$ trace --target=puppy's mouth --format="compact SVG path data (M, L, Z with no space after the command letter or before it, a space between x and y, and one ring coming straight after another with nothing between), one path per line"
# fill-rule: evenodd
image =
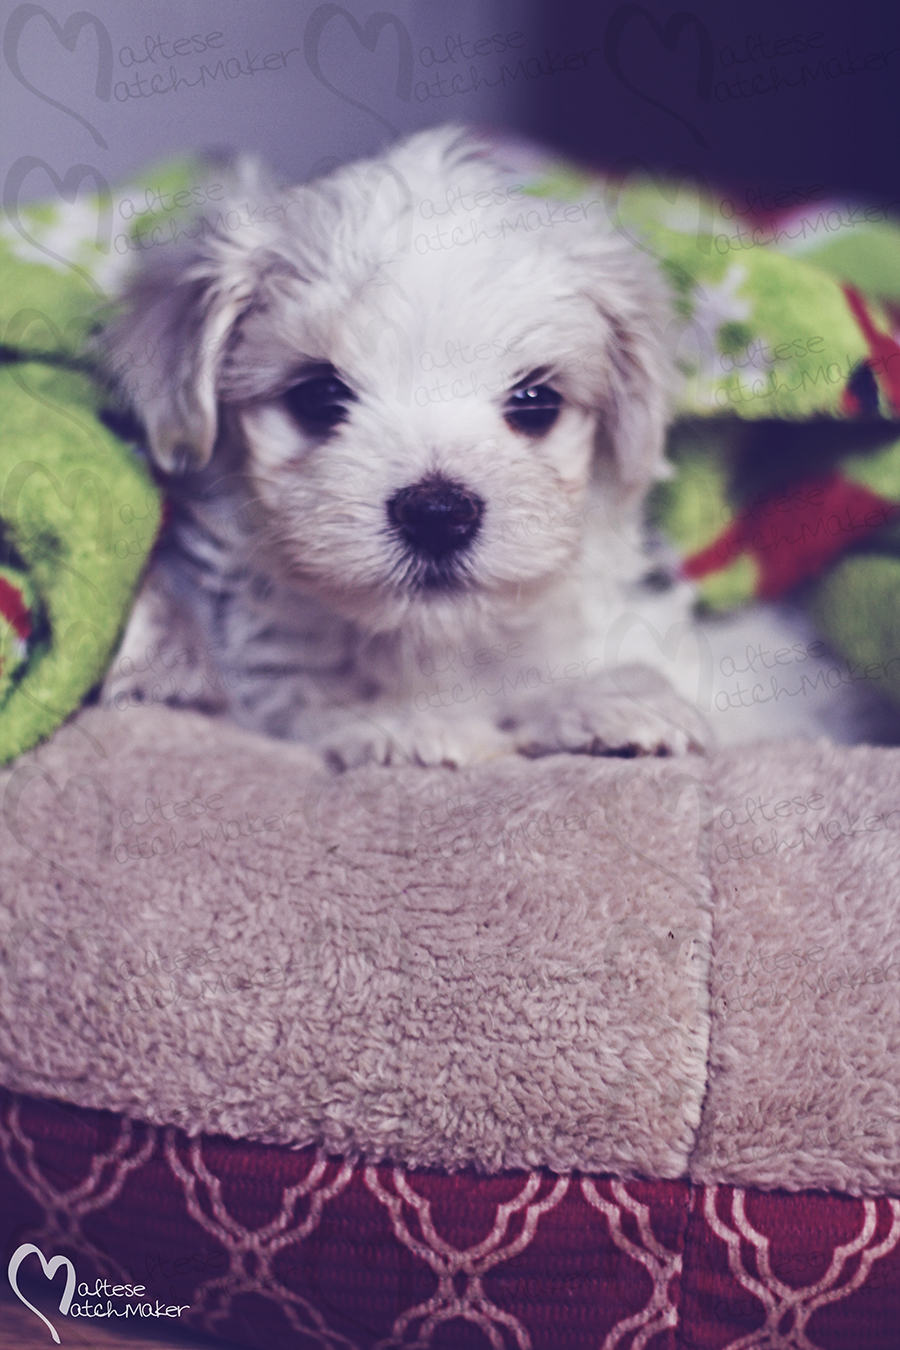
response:
M409 559L404 569L403 584L409 591L426 594L447 594L460 593L471 588L474 582L467 568L456 561L437 560L424 562L419 559Z
M398 578L406 589L421 593L452 593L470 588L473 584L468 555L480 531L485 508L483 500L465 486L435 474L397 491L386 503L389 533L403 547Z

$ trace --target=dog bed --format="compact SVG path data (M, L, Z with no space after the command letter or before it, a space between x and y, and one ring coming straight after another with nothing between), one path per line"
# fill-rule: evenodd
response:
M464 772L371 769L335 781L303 748L266 742L189 714L130 708L81 714L3 775L0 1187L5 1262L25 1244L72 1259L80 1282L141 1283L151 1303L133 1316L178 1319L252 1347L433 1347L894 1346L900 1315L900 1092L897 948L897 754L797 744L672 763L512 759ZM865 277L848 250L801 258L774 233L749 247L698 197L700 229L683 225L684 206L637 182L599 190L611 220L663 257L688 323L681 469L659 512L710 603L721 609L816 574L850 542L870 548L828 572L816 609L822 628L854 661L892 661L896 627L878 627L896 579L896 313L878 302L897 251L893 228L864 229ZM84 238L85 203L22 211L0 228L4 437L0 450L0 763L53 733L102 676L160 519L159 496L84 363L85 339L117 268L102 239L104 220L129 220L114 252L161 246L186 228L177 211L152 205L183 194L196 172L183 164L149 176L98 205L97 240ZM803 510L774 548L752 527L794 497L755 483L734 501L718 414L791 420L877 419L877 438L823 479L804 477ZM33 1252L21 1263L21 1288L57 1327L63 1321ZM829 529L821 503L854 510L867 492L861 527ZM567 188L535 175L532 197ZM787 235L806 244L807 220L792 220Z
M4 1259L24 1243L71 1258L80 1282L141 1280L154 1306L182 1307L181 1320L251 1346L892 1345L900 1301L900 917L892 900L900 858L900 751L795 743L679 760L503 759L468 770L366 769L335 778L305 747L271 742L195 714L150 708L85 711L1 776L4 981L1 998ZM61 1323L45 1285L28 1298Z

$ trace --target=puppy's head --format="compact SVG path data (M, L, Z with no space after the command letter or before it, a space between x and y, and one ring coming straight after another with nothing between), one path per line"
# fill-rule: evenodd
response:
M484 146L455 130L417 134L381 159L364 162L287 193L245 185L240 227L228 230L199 225L192 253L167 256L135 277L111 336L113 363L144 422L151 452L165 472L228 473L257 502L261 533L295 582L376 632L468 611L488 616L523 608L573 568L586 531L608 535L610 569L622 565L623 521L660 470L672 377L664 339L670 316L663 284L643 254L605 229L599 200L562 204L527 195Z

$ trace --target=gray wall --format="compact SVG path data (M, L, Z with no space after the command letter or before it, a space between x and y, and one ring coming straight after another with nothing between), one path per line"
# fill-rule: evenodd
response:
M61 179L75 165L88 164L112 184L153 159L187 148L247 148L261 153L281 173L298 180L330 163L373 151L398 133L450 120L521 127L530 90L520 62L541 49L541 29L536 0L390 0L390 11L369 0L347 0L344 6L318 4L315 0L158 0L140 5L114 0L88 0L85 12L75 0L45 0L44 10L60 25L58 33L34 7L6 2L0 6L3 47L0 87L0 182L24 155L44 160ZM49 195L51 184L43 168L35 168L21 185L19 201ZM72 15L86 12L97 19L76 33L65 25ZM373 30L371 16L379 13L389 20Z
M663 167L688 164L722 187L773 193L811 182L888 200L898 183L895 127L900 113L900 6L879 0L736 0L692 0L687 11L673 0L647 0L641 7L610 0L346 0L343 6L308 0L154 0L44 0L47 18L15 0L0 0L0 184L27 155L44 161L61 180L74 165L89 165L111 183L155 159L183 149L246 148L261 153L282 174L297 181L338 161L376 150L395 134L451 119L525 130L597 165L634 155ZM52 178L38 166L20 184L18 200L52 195ZM94 20L77 32L67 24L83 3Z

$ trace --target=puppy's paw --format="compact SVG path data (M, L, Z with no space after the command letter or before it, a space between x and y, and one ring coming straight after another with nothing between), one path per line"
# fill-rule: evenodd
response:
M529 703L504 720L502 726L512 734L517 752L529 757L568 753L626 757L683 755L689 752L704 752L712 738L699 712L679 697L662 677L642 667L629 667L591 679Z
M351 715L314 738L314 747L339 772L369 764L463 767L514 752L513 740L486 719L465 720L418 714L407 716L393 713Z

